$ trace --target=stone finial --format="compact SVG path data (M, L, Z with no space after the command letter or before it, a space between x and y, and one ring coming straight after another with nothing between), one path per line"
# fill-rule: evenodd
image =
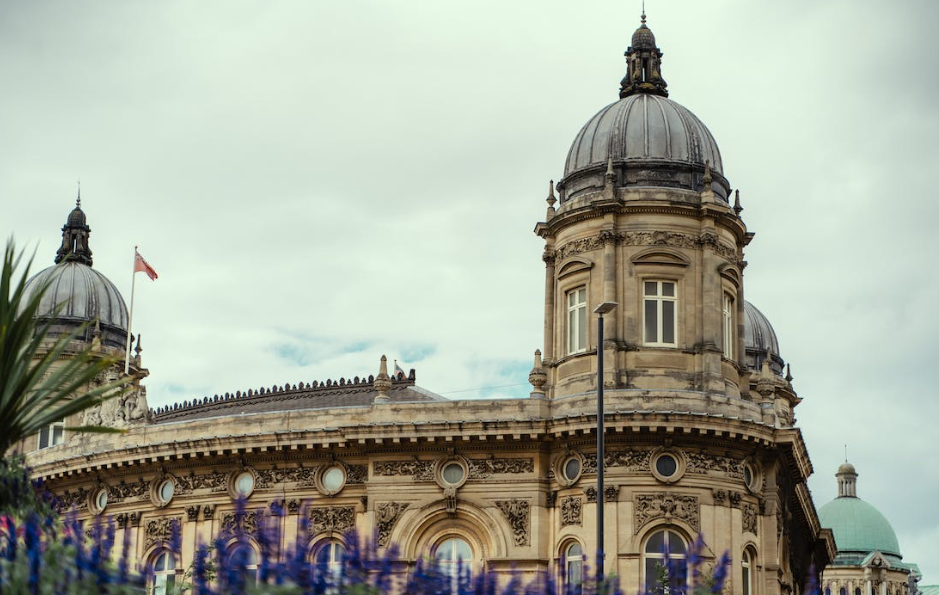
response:
M548 205L547 210L546 217L546 221L552 219L556 212L555 206L554 206L557 201L555 193L555 188L553 180L549 180L549 192L546 201Z
M713 180L709 160L705 160L705 166L703 178L703 182L706 187L710 187Z
M790 366L788 363L786 366L786 374L785 379L786 381L791 383L792 379L793 381L793 377L791 374Z
M613 157L608 157L607 169L605 175L606 184L609 186L613 186L615 181L616 175L613 166Z
M96 317L94 328L92 334L92 349L96 351L101 351L101 334L100 321Z
M374 398L374 403L386 403L390 401L388 390L392 387L391 379L388 373L387 363L387 359L385 355L382 355L381 360L379 373L375 378L373 384L374 388L378 391L378 395Z
M739 216L743 209L740 202L740 194L738 188L735 192L735 200L733 209L735 213Z
M542 360L542 354L540 350L535 350L534 355L534 364L529 376L529 381L534 389L530 394L530 398L545 398L546 393L543 387L547 381L547 374L543 367Z

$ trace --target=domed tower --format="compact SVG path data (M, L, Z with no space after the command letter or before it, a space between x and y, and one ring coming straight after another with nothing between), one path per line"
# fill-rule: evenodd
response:
M567 155L563 178L549 188L547 215L534 231L544 239L545 285L544 351L531 374L534 398L544 397L554 419L596 420L599 363L603 361L605 477L622 509L603 509L615 519L616 537L603 536L603 552L617 552L617 575L638 578L639 588L654 588L655 572L649 557L665 542L691 541L700 533L711 552L730 552L734 594L797 592L808 582L811 567L822 568L835 553L830 534L820 530L805 480L813 469L792 413L798 401L773 328L762 312L744 300L744 250L753 237L743 222L738 196L731 191L717 142L701 120L669 96L662 68L662 53L644 17L626 52L627 70L616 101L600 109L577 133ZM565 451L554 454L560 462L598 448L597 439L570 433ZM559 466L559 498L566 498L563 466ZM598 345L598 310L603 313L603 343ZM585 539L585 552L597 545Z
M44 289L36 315L37 325L49 324L46 338L53 340L78 332L66 351L65 357L78 350L90 348L100 354L120 360L120 365L115 365L100 382L115 380L123 371L123 363L128 336L128 309L117 287L104 275L92 267L93 262L89 239L91 231L79 196L62 229L62 242L56 254L54 265L42 270L26 281L22 303L27 302ZM145 388L138 383L150 373L140 363L140 342L138 337L135 354L129 361L129 374L134 377L133 388L121 397L106 402L71 418L57 422L41 432L35 444L29 437L21 449L25 452L57 445L73 435L64 433L68 426L95 425L123 426L148 419Z
M915 590L916 581L919 577L915 566L903 562L896 534L888 520L878 509L857 496L857 472L852 464L845 462L837 469L838 497L819 509L819 519L823 527L828 527L833 531L839 554L823 572L822 585L825 595L907 595Z

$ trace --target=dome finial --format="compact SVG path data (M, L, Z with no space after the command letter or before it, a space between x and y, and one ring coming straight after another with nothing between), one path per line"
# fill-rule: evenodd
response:
M640 27L633 33L630 45L625 54L627 61L627 74L622 80L619 94L620 98L639 93L651 94L668 97L667 85L661 74L661 59L663 55L657 46L654 35L646 23L645 7L643 2Z
M76 262L92 267L92 252L89 246L89 239L90 229L86 223L86 217L80 205L80 185L75 207L68 216L66 224L62 227L62 242L54 261L56 265L62 262Z
M77 191L76 208L80 208L81 204L80 189L80 179L78 179L77 184Z
M838 497L843 498L847 497L852 498L856 498L856 481L858 475L854 466L847 461L847 453L845 444L846 462L839 466L836 476L838 483Z

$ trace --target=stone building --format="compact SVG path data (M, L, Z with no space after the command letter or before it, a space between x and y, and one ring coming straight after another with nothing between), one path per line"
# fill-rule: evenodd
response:
M158 588L177 579L190 563L195 548L237 523L252 525L256 516L235 517L234 500L245 495L250 509L274 512L287 545L298 539L299 514L312 521L309 556L336 562L348 528L399 546L403 573L421 556L430 555L447 562L463 557L475 569L556 573L575 583L597 550L595 513L602 506L606 518L605 567L620 576L623 590L635 591L654 582L664 547L680 561L697 534L704 538L706 564L728 551L734 560L727 591L740 595L800 594L812 567L822 568L836 555L832 533L822 528L805 481L813 468L792 412L799 403L770 322L744 297L744 249L753 238L742 220L739 196L732 193L716 141L695 114L669 98L658 47L644 17L626 53L628 67L617 100L592 116L577 134L568 154L563 179L549 188L546 216L534 229L544 240L545 296L543 352L535 351L530 398L492 401L446 399L416 385L415 373L388 375L384 356L376 376L242 390L153 410L147 409L139 347L130 367L135 389L129 396L63 424L98 422L126 427L125 435L76 435L64 440L59 426L22 445L31 466L84 520L100 514L116 518L119 543L127 532L141 566L153 570ZM56 266L38 273L31 287L46 279L54 281L43 316L55 316L62 330L81 321L98 321L79 343L91 343L103 353L123 353L127 309L113 285L92 267L85 216L79 205L69 216ZM597 461L597 358L605 364L605 457ZM594 308L609 301L618 305L603 318L605 340L598 346ZM166 536L175 523L182 529L181 551L168 550ZM70 310L55 315L52 303L71 296ZM597 494L597 465L604 464L607 487Z

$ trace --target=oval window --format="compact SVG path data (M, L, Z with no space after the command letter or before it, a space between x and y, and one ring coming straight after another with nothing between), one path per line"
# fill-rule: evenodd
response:
M255 486L255 479L253 474L249 471L244 471L237 476L235 480L235 490L239 495L246 496L252 493Z
M173 497L175 490L175 486L173 480L165 480L160 486L158 492L159 497L162 502L167 503L171 501Z
M325 471L322 476L322 484L326 491L333 492L337 492L343 487L345 480L345 472L340 466L332 466Z
M465 473L462 465L456 462L450 462L445 465L442 471L442 477L445 482L452 485L458 484L463 480Z
M581 464L579 458L575 457L571 457L564 463L563 472L564 476L567 481L572 482L576 481L579 477L581 472Z
M100 489L97 493L95 498L95 502L97 507L99 511L103 511L106 507L108 502L108 493L106 489Z
M671 454L663 454L655 462L657 472L664 477L671 477L678 471L678 462Z
M752 487L753 483L753 477L754 479L752 468L748 465L744 465L744 475L745 483L748 487Z

